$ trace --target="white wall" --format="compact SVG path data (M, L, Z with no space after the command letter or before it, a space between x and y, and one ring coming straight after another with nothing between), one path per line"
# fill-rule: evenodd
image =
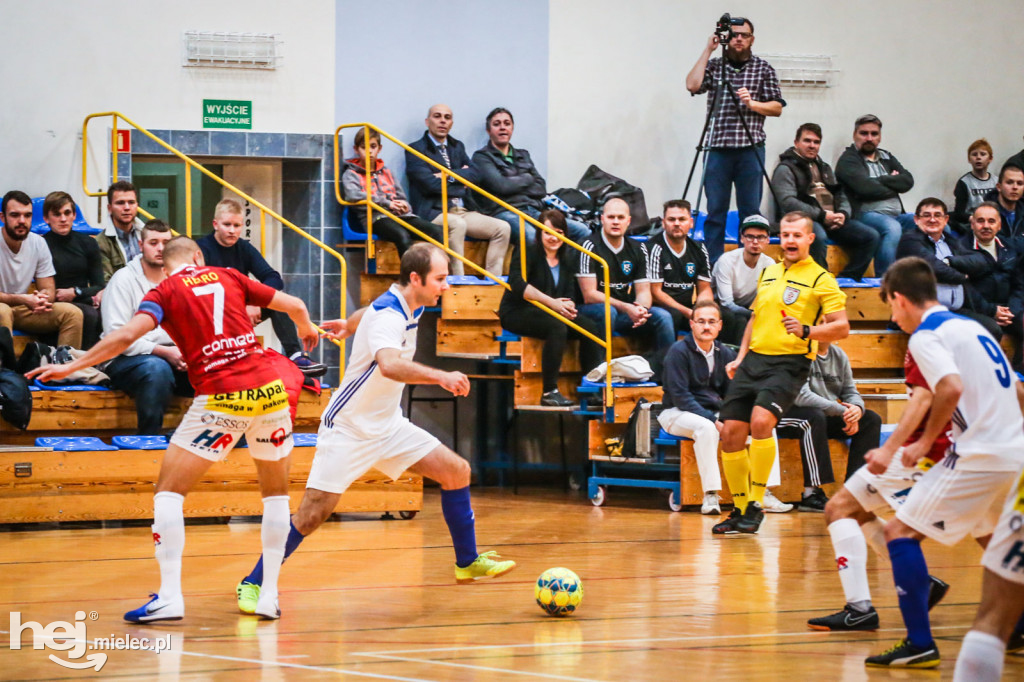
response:
M334 0L303 0L300 11L290 11L277 0L249 0L245 2L209 2L194 0L118 2L114 0L70 2L63 0L0 0L0 14L4 29L4 58L0 60L0 78L6 94L0 112L3 163L0 167L0 191L17 188L37 197L55 189L69 190L78 201L83 201L80 140L82 120L89 113L118 110L148 129L202 130L201 105L204 98L253 100L253 131L327 133L334 121ZM187 30L279 33L282 41L283 65L274 71L182 68L182 33ZM105 144L108 119L90 125L90 188L104 184L109 170ZM86 215L96 214L92 199Z
M816 121L824 128L822 156L832 164L851 139L854 118L872 112L884 121L882 148L890 149L915 176L916 186L904 199L910 209L922 197L934 194L951 201L955 180L968 169L966 147L976 137L986 136L996 151L993 169L1022 147L1024 92L1018 82L1024 55L1024 41L1020 41L1021 5L1019 0L991 0L980 4L944 0L776 1L769 3L740 0L718 3L693 0L631 0L626 11L618 0L551 0L549 126L549 187L572 186L591 162L644 188L650 213L658 213L662 201L681 195L705 114L706 97L690 97L683 83L723 11L752 18L756 31L755 52L834 54L840 71L837 87L826 90L784 89L788 104L782 116L766 124L769 174L801 122ZM695 198L697 178L688 198Z

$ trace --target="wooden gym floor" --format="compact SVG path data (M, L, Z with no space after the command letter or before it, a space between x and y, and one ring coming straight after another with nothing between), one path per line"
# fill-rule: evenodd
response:
M876 633L835 634L808 631L804 620L842 607L843 599L826 530L819 514L769 515L759 536L711 537L712 518L692 512L670 513L657 493L612 489L605 507L597 508L578 495L535 489L519 495L489 489L473 491L480 546L519 561L517 569L503 578L473 585L455 585L452 572L453 556L435 488L426 490L423 512L412 521L383 521L363 515L324 525L287 563L282 576L281 620L267 623L237 613L233 590L259 553L260 533L256 523L188 526L183 574L187 613L183 622L143 627L122 623L121 613L142 604L159 583L148 527L32 531L0 533L0 601L7 612L20 611L22 622L70 621L83 610L89 639L108 636L171 637L171 652L111 651L101 672L65 669L47 659L51 651L31 649L31 635L25 632L23 649L11 650L8 633L0 641L0 679L154 678L159 675L197 680L371 679L390 680L781 680L950 679L961 638L972 620L980 589L979 549L968 541L950 550L933 543L925 548L931 571L953 585L945 601L932 614L943 662L939 671L866 671L861 661L896 640L903 632L887 563L870 560L871 585L884 628ZM580 612L560 620L545 616L533 602L533 581L545 568L568 566L581 576L586 592ZM1006 679L1024 679L1024 657L1007 659Z

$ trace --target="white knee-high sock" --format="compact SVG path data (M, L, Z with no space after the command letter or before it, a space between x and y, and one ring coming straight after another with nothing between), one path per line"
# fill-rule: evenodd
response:
M263 498L263 513L261 527L261 535L263 555L263 579L261 591L261 600L265 595L268 599L277 597L278 591L278 579L285 552L285 546L290 527L289 495Z
M1005 654L1005 643L996 636L971 629L965 636L956 663L953 682L996 682L1001 679Z
M155 550L155 556L159 564L162 583L158 594L161 601L169 601L181 598L181 566L185 540L183 509L184 496L168 491L161 491L154 496L154 521L152 528Z
M887 544L884 531L885 524L881 519L877 517L861 525L861 530L868 544L880 558L887 560L889 557Z
M847 603L862 611L867 610L872 605L866 570L867 552L867 544L857 521L853 519L841 519L832 523L828 527L835 553L839 575Z

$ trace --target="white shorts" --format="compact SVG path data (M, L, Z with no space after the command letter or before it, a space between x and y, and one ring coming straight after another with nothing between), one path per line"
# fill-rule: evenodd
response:
M991 534L997 523L1006 496L1015 479L1005 471L974 471L955 468L959 458L949 453L940 463L932 467L913 487L905 502L897 511L896 518L920 533L945 545L952 546L969 534L977 539Z
M927 469L919 467L905 467L902 462L903 447L896 451L886 471L878 475L871 473L865 465L858 469L846 482L844 486L853 496L865 511L874 512L887 506L897 511L906 500L912 487L925 473Z
M285 387L279 379L261 387L232 393L197 396L169 441L196 455L214 462L222 460L237 444L244 433L250 454L254 459L276 461L288 457L293 447L292 424Z
M406 470L428 454L440 444L439 439L402 417L385 437L369 439L355 436L340 428L321 425L318 434L316 451L306 487L338 494L344 493L353 482L371 469L376 469L395 480Z
M982 558L982 566L1006 580L1024 585L1024 472L1015 481L1005 502L1003 509L992 538Z

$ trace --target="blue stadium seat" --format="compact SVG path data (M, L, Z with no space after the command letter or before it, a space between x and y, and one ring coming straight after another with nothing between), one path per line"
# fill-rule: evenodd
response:
M725 230L725 243L738 243L739 239L739 231L740 219L738 211L730 211L727 215Z
M880 278L868 278L866 277L860 282L850 278L837 278L837 282L841 288L880 288Z
M75 437L40 437L36 438L35 445L38 447L46 447L51 448L56 451L115 451L119 449L115 446L106 444L98 438L94 437L90 437L74 436Z
M350 226L348 218L350 207L346 206L343 210L342 215L342 229L343 241L348 242L365 242L366 238L366 233L357 231ZM374 234L373 238L378 240L378 236ZM364 207L358 207L362 209Z
M317 433L293 433L294 447L315 447L317 443Z
M112 442L118 449L125 450L166 450L168 445L168 440L166 436L160 435L122 435L112 437Z
M694 215L694 226L691 231L689 236L694 240L704 242L704 225L707 215L705 212L699 211Z
M492 285L497 286L497 283L489 279L481 279L474 275L465 275L459 276L449 275L446 282L450 285ZM499 279L507 283L507 276L503 276Z
M43 216L43 209L44 197L36 197L32 199L33 209L33 214L31 231L37 234L43 234L49 231L50 229ZM88 235L92 235L99 234L103 230L89 225L85 219L80 207L76 203L76 214L72 228L75 232L81 232Z
M38 390L53 391L108 391L112 389L103 386L80 384L72 384L50 385L41 382L36 378L33 384Z

